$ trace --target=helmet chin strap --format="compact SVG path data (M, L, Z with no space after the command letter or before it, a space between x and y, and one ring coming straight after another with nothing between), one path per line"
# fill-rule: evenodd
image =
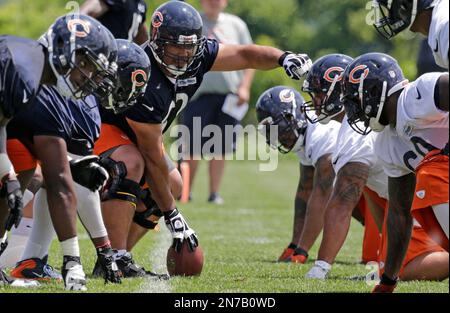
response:
M319 121L320 124L325 125L329 123L333 118L343 112L345 108L344 107L343 105L341 109L341 110L335 113L336 114L329 115L325 118L320 120Z
M411 21L409 27L408 25L408 29L409 31L411 27L415 20L417 14L418 8L418 0L413 0L413 5L411 15Z

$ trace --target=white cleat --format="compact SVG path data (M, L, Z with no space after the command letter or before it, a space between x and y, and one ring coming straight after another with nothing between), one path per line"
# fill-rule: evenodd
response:
M326 279L328 274L331 269L331 265L324 261L319 260L315 262L315 264L308 272L305 276L308 279L318 279L322 280Z
M79 258L70 257L64 256L63 274L65 287L66 290L77 291L87 291L86 282L86 277L81 264L80 263Z

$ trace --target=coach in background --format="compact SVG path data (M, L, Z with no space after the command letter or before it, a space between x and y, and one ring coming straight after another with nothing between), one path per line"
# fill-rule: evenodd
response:
M191 189L197 170L199 157L203 151L198 151L212 136L202 138L200 147L194 147L193 142L195 135L193 131L194 118L201 118L201 131L208 125L215 125L221 128L221 149L217 152L215 144L210 151L205 151L210 158L209 165L209 203L222 204L223 200L219 195L219 189L224 174L225 162L224 155L235 152L236 136L227 139L225 135L225 125L235 126L239 123L238 119L224 112L223 107L225 103L233 111L245 110L242 106L247 106L250 95L250 90L255 71L250 69L240 71L226 72L211 72L206 74L203 82L191 103L187 106L180 119L181 124L186 125L190 131L190 144L184 153L190 168L190 177L189 181ZM203 11L201 15L203 22L203 35L210 39L214 39L223 44L252 44L252 39L246 23L237 16L222 12L228 6L228 0L201 0Z
M81 5L80 13L92 16L100 21L105 27L109 29L116 39L126 39L134 42L140 45L148 40L148 31L145 25L146 18L147 6L144 0L87 0Z

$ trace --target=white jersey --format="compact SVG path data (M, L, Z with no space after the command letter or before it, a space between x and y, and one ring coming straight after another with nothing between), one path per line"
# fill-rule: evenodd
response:
M366 186L377 193L381 197L387 199L387 177L383 170L382 164L378 159L375 153L374 146L378 133L372 132L367 135L362 135L354 131L349 124L345 114L338 137L336 148L333 154L332 162L335 173L338 173L341 168L348 163L355 162L366 164L370 167L369 177Z
M433 52L433 54L436 64L444 68L449 69L449 61L448 57L449 45L449 0L436 0L436 3L433 9L432 18L429 31L428 39L428 43Z
M376 151L379 157L382 161L387 175L393 177L400 177L408 174L414 172L417 166L426 154L433 149L442 149L448 141L449 137L448 131L449 119L448 112L442 111L436 107L434 99L434 90L438 79L444 73L428 73L421 76L415 81L407 85L400 95L397 105L397 120L396 127L386 127L380 134L376 144Z
M332 154L335 149L336 142L338 134L340 127L340 123L333 120L326 125L323 125L319 123L312 124L308 123L306 134L306 138L303 145L301 146L299 151L297 151L297 155L302 165L315 167L317 162L319 158L326 154Z

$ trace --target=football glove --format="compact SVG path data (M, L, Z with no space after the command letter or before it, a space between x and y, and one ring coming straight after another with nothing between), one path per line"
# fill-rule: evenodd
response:
M286 73L291 79L298 80L307 74L310 70L312 66L312 62L308 55L304 54L295 54L288 51L283 54L279 59L279 64L284 68Z
M117 265L115 259L114 255L114 251L109 247L107 248L98 248L97 251L98 260L101 268L102 268L104 277L105 283L109 282L117 284L121 284L121 278L122 274Z
M96 191L103 187L109 177L107 170L98 164L99 157L94 155L90 155L77 160L72 160L69 162L72 175L74 182L75 182L95 192Z
M23 197L19 181L15 178L13 179L8 175L2 179L2 182L0 192L0 197L7 199L7 203L9 208L9 214L6 220L5 225L5 230L10 231L13 226L19 227L18 226L22 218L23 201L22 199Z
M172 235L173 239L172 247L174 248L177 253L181 252L183 241L186 240L188 241L189 249L190 251L194 251L198 245L198 239L193 229L189 228L185 220L179 211L175 207L175 209L169 212L165 213L165 222L167 227L170 231Z

